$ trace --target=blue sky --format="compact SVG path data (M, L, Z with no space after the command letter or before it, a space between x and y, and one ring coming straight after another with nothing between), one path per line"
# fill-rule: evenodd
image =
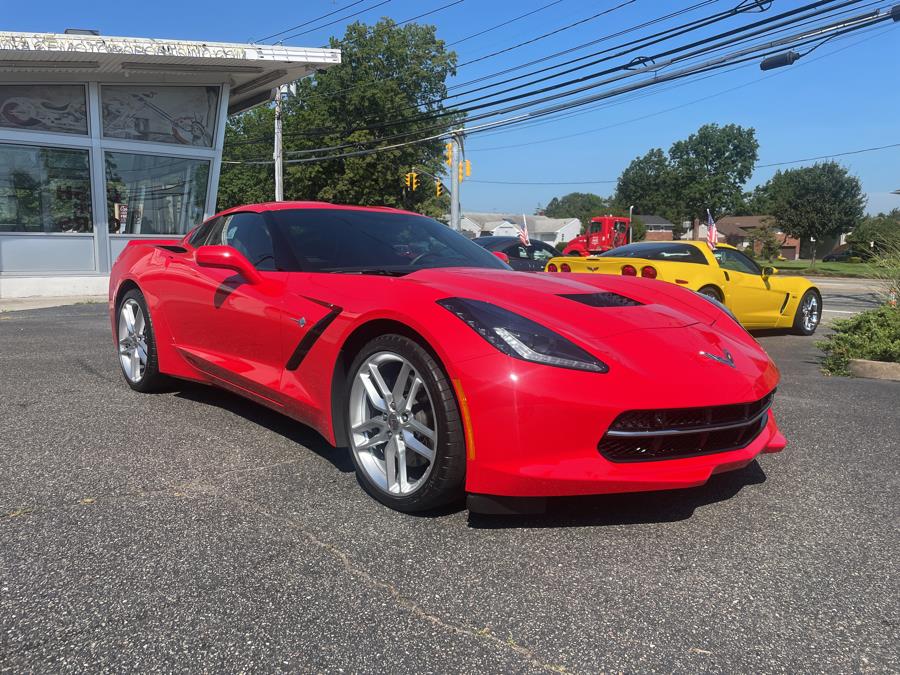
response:
M888 23L878 30L830 42L790 67L763 74L755 64L693 83L657 87L631 100L618 100L571 117L544 121L536 126L473 136L467 141L467 155L473 166L472 180L463 183L463 209L532 213L536 206L573 190L611 194L616 178L632 159L653 147L666 148L707 122L735 123L756 128L762 165L900 142L900 23ZM97 28L105 35L161 37L200 40L247 42L351 5L351 0L268 1L232 3L215 0L128 2L106 0L17 3L5 10L2 30L60 32L67 27ZM456 81L466 81L575 46L691 4L697 0L636 0L623 8L550 37L460 69ZM453 46L461 62L512 46L619 4L622 0L559 0L556 4L505 27ZM421 20L438 26L438 35L449 43L548 4L550 0L507 2L465 0ZM900 188L900 149L896 148L837 158L863 181L871 213L900 206L900 197L889 193ZM368 0L319 22L325 23L369 6L374 8L356 17L370 23L385 15L400 21L448 4L450 0ZM343 35L344 20L287 42L298 46L323 46L330 35ZM655 29L730 8L738 0L720 1ZM748 187L767 180L778 167L758 168ZM795 0L775 0L769 15L802 5ZM626 37L587 49L571 51L573 57L624 41ZM552 182L559 185L492 184L477 181ZM889 7L887 0L874 7Z

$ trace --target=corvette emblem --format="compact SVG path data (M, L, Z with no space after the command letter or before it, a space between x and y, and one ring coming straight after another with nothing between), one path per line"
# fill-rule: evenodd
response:
M587 269L592 272L593 272L599 269L599 267L598 266L590 267L592 266L587 266Z
M735 366L733 356L727 349L723 349L724 356L719 356L702 350L698 353L715 361L734 368Z

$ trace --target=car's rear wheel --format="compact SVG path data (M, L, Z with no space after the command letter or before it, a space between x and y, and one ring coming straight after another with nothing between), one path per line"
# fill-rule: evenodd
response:
M793 326L793 331L797 334L808 336L814 334L821 319L822 309L822 303L820 293L814 289L809 289L803 295L796 311Z
M368 493L391 508L407 512L431 510L459 500L462 496L466 461L464 436L458 406L451 384L433 357L416 342L404 336L389 334L373 339L358 354L351 365L346 410L351 453L359 480Z
M707 285L699 289L698 293L714 299L722 303L724 299L721 292L716 287L711 285Z
M125 380L132 389L146 393L159 390L167 384L167 378L159 372L155 337L151 320L144 296L137 288L128 291L120 301L117 311L117 343L120 365Z

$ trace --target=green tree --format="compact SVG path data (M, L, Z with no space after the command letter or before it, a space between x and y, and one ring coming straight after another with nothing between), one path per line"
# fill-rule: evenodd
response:
M638 157L629 164L618 179L614 200L619 205L626 208L633 206L636 213L660 215L675 222L681 221L681 207L674 191L673 167L665 153L659 148L651 150L642 157Z
M752 174L758 155L758 145L754 129L731 124L723 126L708 123L686 139L675 142L666 153L657 148L632 161L619 178L614 201L620 204L633 204L637 213L662 215L677 225L686 219L705 220L707 208L715 215L735 212L744 209L743 187Z
M287 159L308 157L311 149L335 147L318 155L336 155L372 147L382 139L407 133L412 138L433 135L454 127L461 119L452 113L435 119L422 116L445 112L440 99L446 96L446 79L455 73L456 56L436 36L436 27L417 24L400 26L386 17L371 27L358 22L347 27L343 40L331 39L331 47L342 49L342 63L298 83L298 94L283 103L284 148ZM304 163L286 163L284 179L285 198L402 207L438 216L449 208L448 196L437 197L432 176L440 176L447 166L443 163L444 141L436 140L382 152ZM254 144L253 139L271 139L274 113L270 107L251 111L230 121L226 133L226 159L259 159L271 154L271 140ZM274 169L271 164L259 165L226 165L220 182L219 207L258 199L271 199L274 193ZM413 170L419 172L420 186L415 192L406 190L404 175Z
M781 242L774 230L769 222L764 221L760 227L754 228L749 232L748 237L755 252L759 246L759 255L771 261L780 254L781 248Z
M715 124L706 124L685 140L674 143L669 151L669 158L673 168L674 191L678 196L685 216L696 221L705 219L708 208L714 216L734 212L741 205L744 185L751 176L758 157L758 145L754 129L730 124L721 127Z
M864 218L848 237L849 242L855 250L864 251L870 251L877 254L882 252L893 246L900 246L900 207L887 213L882 213Z
M846 168L835 162L826 162L807 167L778 171L764 187L769 204L769 213L778 227L784 232L803 241L813 238L820 241L853 230L862 219L866 202L859 179L849 174ZM812 265L815 265L815 245L812 249Z
M612 207L608 199L592 193L585 193L573 192L558 198L554 197L543 211L545 216L553 218L579 218L583 231L588 225L592 217L603 215L609 213Z

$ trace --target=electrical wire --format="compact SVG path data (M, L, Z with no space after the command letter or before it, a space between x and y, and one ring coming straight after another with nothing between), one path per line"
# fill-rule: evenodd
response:
M449 116L456 116L552 92L557 93L517 106L511 106L496 112L469 116L469 120L473 121L570 96L647 71L647 68L639 69L631 68L632 62L522 93L500 99L491 98L498 92L465 101L460 105L473 104L466 107L449 108L392 121L342 130L339 133L349 134L360 131L375 131L399 125L407 125L418 122L435 120ZM716 50L720 50L733 45L727 38L744 33L739 42L770 33L775 29L789 27L844 8L859 3L864 0L845 0L836 7L828 7L838 0L818 0L806 5L684 45L663 51L646 58L641 62L653 62L660 58L673 55L702 45L701 48L654 65L653 69L657 70ZM309 154L322 150L337 150L355 145L350 143L306 150L288 151L292 154ZM561 92L557 91L567 86L590 81L617 72L621 74ZM284 137L307 137L338 132L334 130L319 132L298 132ZM389 140L418 133L424 130L386 137L380 140ZM251 139L240 141L240 145L252 145ZM528 85L521 85L503 91L510 92ZM618 56L633 52L635 47L621 52ZM722 14L729 15L741 6ZM710 46L710 41L719 41Z
M563 2L565 0L553 0L553 1L535 9L495 25L491 27L469 35L463 38L447 43L447 47L462 43L511 24L515 22Z
M284 163L303 163L327 161L394 150L407 146L447 137L455 133L477 133L479 130L509 124L553 113L558 110L579 105L655 85L661 82L673 81L698 73L706 72L751 59L757 59L792 43L807 44L821 37L823 30L848 33L869 25L882 22L891 18L890 14L875 14L856 18L856 25L846 26L851 22L846 22L840 26L816 30L819 35L810 36L810 32L785 38L762 45L758 45L699 64L661 75L657 74L650 78L604 92L561 104L509 118L476 126L452 131L447 131L427 137L375 148L364 149L323 157L288 160ZM235 162L266 164L271 161ZM763 51L762 55L753 53Z
M296 29L302 28L349 8L366 2L368 0L355 0L355 1L343 7L333 10L333 11L302 23L272 34L255 40L251 40L251 43L260 43Z

